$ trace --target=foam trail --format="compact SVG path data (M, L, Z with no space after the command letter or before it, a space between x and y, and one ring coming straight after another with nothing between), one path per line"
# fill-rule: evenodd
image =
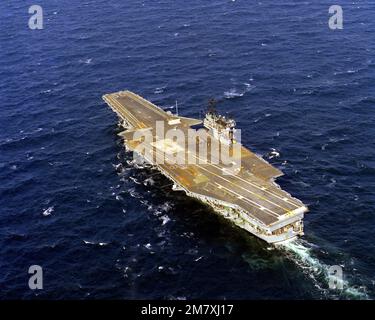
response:
M350 286L349 282L345 280L341 280L337 279L338 281L342 281L343 289L341 292L336 290L328 290L328 284L330 279L329 270L330 266L325 264L315 257L312 251L316 246L302 239L296 239L279 245L279 248L289 253L289 257L311 277L315 283L315 286L328 298L361 299L369 299L366 293L358 290L357 288Z

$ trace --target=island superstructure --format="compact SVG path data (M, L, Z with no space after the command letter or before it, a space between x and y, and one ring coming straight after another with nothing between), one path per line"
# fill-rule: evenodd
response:
M120 133L128 150L136 152L173 182L173 189L184 191L187 195L195 198L209 205L218 213L235 224L269 243L279 243L303 235L303 218L308 209L302 202L283 190L275 183L275 179L283 173L243 146L235 138L235 120L218 115L215 111L209 111L203 122L208 134L207 144L218 143L222 148L227 147L231 155L232 163L239 162L240 166L235 170L230 170L227 163L203 160L199 158L196 162L173 163L156 161L154 156L163 153L163 157L175 156L178 150L186 155L186 159L196 151L202 141L194 143L179 143L173 140L162 137L158 134L157 125L161 123L165 129L179 130L187 135L191 134L192 127L201 124L201 120L183 117L167 112L136 94L129 91L122 91L104 95L103 99L119 117L121 125L126 129ZM148 145L140 136L146 132L153 138ZM208 158L212 160L216 156L208 152ZM139 152L140 143L147 149Z

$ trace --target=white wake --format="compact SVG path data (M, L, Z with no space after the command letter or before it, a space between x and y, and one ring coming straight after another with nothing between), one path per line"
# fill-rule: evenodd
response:
M363 290L351 285L348 280L345 279L345 270L343 270L344 276L342 280L336 278L339 282L341 281L344 289L329 289L329 282L332 276L329 273L330 266L322 262L316 257L314 255L313 250L316 246L302 239L296 239L278 246L278 247L286 252L289 258L295 262L303 271L306 274L314 281L315 285L323 294L325 296L330 299L368 299L367 295Z

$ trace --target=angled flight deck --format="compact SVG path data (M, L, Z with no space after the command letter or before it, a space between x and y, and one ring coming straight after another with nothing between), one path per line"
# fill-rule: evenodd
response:
M302 202L281 189L274 181L275 178L281 176L282 172L259 157L243 146L240 146L240 153L234 156L241 157L239 170L232 172L228 172L227 167L220 163L211 163L200 158L196 163L170 164L166 161L162 163L156 163L154 158L145 158L149 162L154 164L165 175L174 182L175 189L184 191L190 196L197 198L210 205L225 217L252 233L269 242L279 242L303 234L303 228L302 220L304 214L308 209ZM184 150L186 156L196 150L196 146L187 144L177 146L175 141L167 141L163 137L159 137L156 128L157 121L162 121L165 129L178 128L187 134L192 125L201 124L200 120L182 117L168 113L148 101L129 91L123 91L115 93L104 95L103 99L120 118L127 130L121 133L129 150L135 150L141 142L138 138L134 138L134 132L148 131L153 136L153 142L144 145L156 154L164 152L163 156L168 157L168 152L164 151L169 147L175 149ZM166 143L172 145L166 147Z

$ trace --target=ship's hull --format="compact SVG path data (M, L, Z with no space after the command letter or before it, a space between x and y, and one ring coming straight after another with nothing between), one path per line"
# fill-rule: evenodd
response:
M234 215L230 210L222 212L213 207L215 211L226 219L231 221L237 226L256 236L269 243L278 244L295 238L301 235L301 232L296 232L292 229L289 229L288 232L282 233L278 235L269 235L259 232L253 227L243 219L239 218L240 214L238 211Z
M301 223L301 227L296 231L291 227L284 230L287 230L276 235L266 232L261 225L254 221L249 220L248 215L240 210L227 204L222 204L213 199L207 199L206 197L186 192L188 196L195 198L211 207L216 213L235 224L237 226L243 229L257 237L269 243L274 244L281 244L285 242L289 241L299 236L303 235L302 219L296 222Z

